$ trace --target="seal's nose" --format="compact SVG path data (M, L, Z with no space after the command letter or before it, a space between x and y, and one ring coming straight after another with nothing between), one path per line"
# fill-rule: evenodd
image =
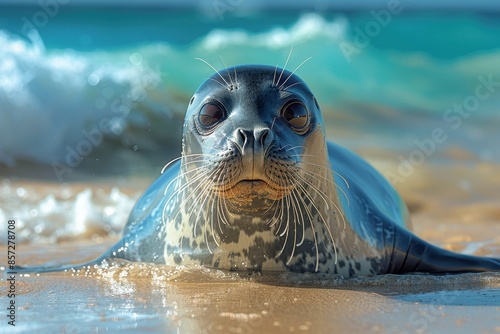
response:
M237 143L241 150L243 154L265 154L270 145L272 141L272 133L269 128L265 128L243 129L237 129Z
M240 148L243 167L243 172L241 176L244 179L265 179L265 156L273 140L273 133L268 127L257 127L249 129L238 128L235 132L235 142Z

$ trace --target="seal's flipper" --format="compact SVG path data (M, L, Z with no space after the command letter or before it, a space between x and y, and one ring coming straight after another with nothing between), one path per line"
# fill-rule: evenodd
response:
M492 271L500 271L500 259L495 258L479 257L456 253L434 246L412 234L408 233L398 233L391 251L392 255L388 257L387 269L387 273L399 274L420 272L421 273L443 274L450 273L483 272Z

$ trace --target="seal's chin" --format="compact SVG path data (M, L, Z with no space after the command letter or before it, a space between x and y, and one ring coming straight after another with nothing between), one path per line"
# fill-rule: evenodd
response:
M255 212L266 210L274 204L278 200L287 195L289 191L274 187L264 180L256 179L254 180L242 180L236 183L234 186L219 192L219 196L220 196L229 201L240 210Z

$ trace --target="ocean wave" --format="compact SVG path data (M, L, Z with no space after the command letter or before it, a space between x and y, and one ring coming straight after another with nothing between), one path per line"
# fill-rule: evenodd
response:
M4 179L0 186L0 217L1 221L15 220L16 243L34 243L38 242L55 243L77 239L90 239L98 241L108 237L115 237L120 235L127 221L128 215L140 193L128 194L116 187L100 188L89 186L75 186L55 184L51 187L41 187L33 184L13 185L9 179ZM0 224L0 233L6 237L1 237L0 244L6 244L7 232L7 224Z
M203 39L201 43L202 47L208 50L215 50L230 46L240 45L238 46L264 47L272 49L281 48L289 48L295 44L300 44L311 40L327 38L326 39L339 41L344 39L348 24L347 20L344 16L340 15L330 22L318 14L308 13L299 17L297 22L289 28L279 27L273 29L267 32L254 34L249 33L243 30L231 30L217 29L210 32Z
M123 135L125 130L141 123L141 114L163 114L167 117L172 117L172 110L168 107L171 100L167 92L163 92L163 100L161 105L152 103L149 93L160 88L162 78L160 70L152 67L144 61L140 53L130 51L81 53L71 50L47 50L36 31L31 33L29 42L0 30L0 103L0 162L9 165L14 165L17 159L24 159L49 164L55 162L64 162L70 151L76 151L83 157L105 138Z
M361 46L356 33L374 19L369 16L363 20L341 15L329 19L317 12L300 15L291 26L280 26L261 32L224 27L209 31L190 44L171 46L166 41L83 52L69 49L47 49L36 32L31 32L28 40L0 29L0 164L13 166L20 160L48 164L61 163L66 165L75 164L75 159L82 159L95 150L117 149L178 151L185 109L191 95L202 81L213 74L213 70L194 58L202 58L217 68L245 63L259 63L283 66L293 70L307 58L313 57L297 71L315 94L325 114L336 113L339 119L354 115L376 119L382 113L404 116L426 113L441 116L456 104L466 103L468 97L474 96L477 86L489 80L493 82L487 99L483 99L468 124L493 118L500 102L500 69L497 65L500 54L500 48L480 49L455 58L443 59L434 57L432 50L406 51L380 46L385 34L374 36ZM489 26L476 20L457 20L476 32ZM427 47L447 48L438 37L428 35ZM335 117L325 117L328 127L335 123ZM404 26L404 17L393 23L396 27ZM291 57L286 61L293 46ZM110 144L105 148L102 141Z

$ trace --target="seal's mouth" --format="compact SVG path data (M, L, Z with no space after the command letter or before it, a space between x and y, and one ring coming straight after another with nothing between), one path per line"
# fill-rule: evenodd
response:
M240 202L252 202L257 199L277 200L282 198L289 193L290 190L286 189L280 189L279 186L271 184L270 182L260 179L244 179L239 181L232 186L223 190L219 190L219 194L227 199L234 200Z

